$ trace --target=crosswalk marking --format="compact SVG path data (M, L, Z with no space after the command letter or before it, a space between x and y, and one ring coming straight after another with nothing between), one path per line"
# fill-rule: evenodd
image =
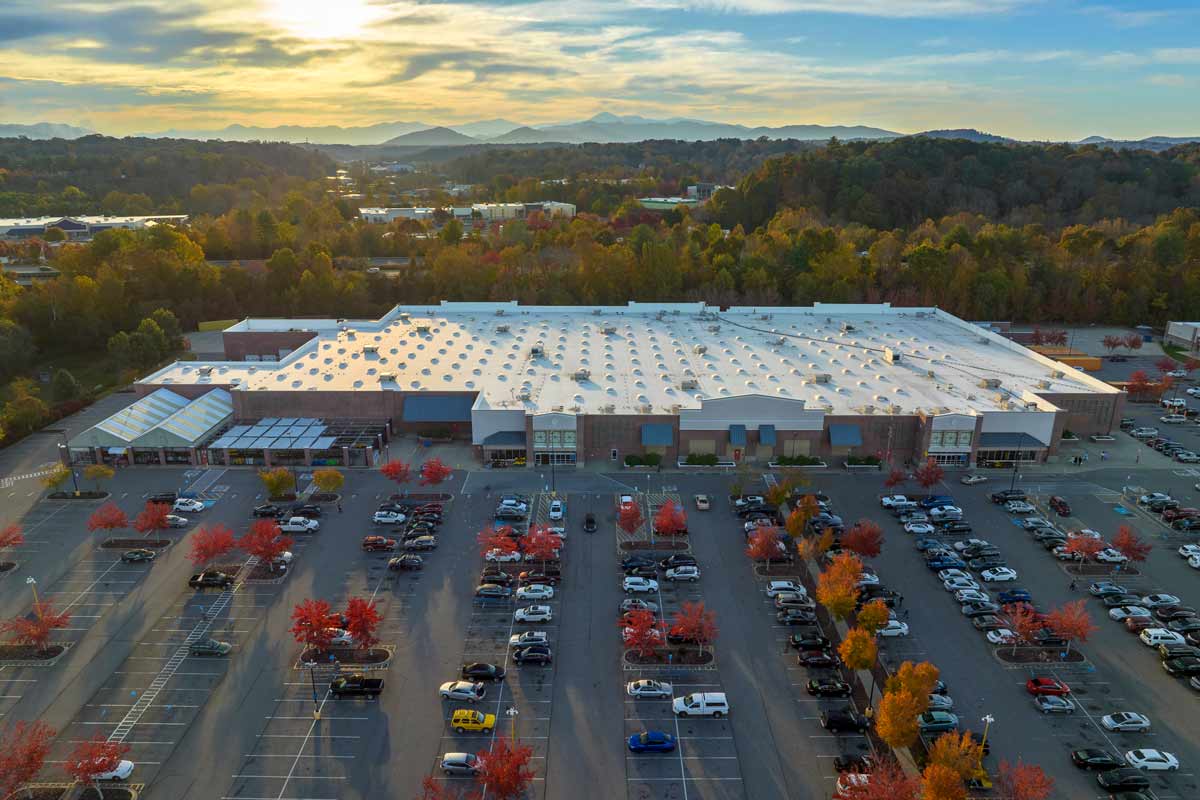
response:
M54 472L56 468L51 468L19 475L8 476L0 479L0 489L10 488L19 481L37 478L41 478L49 475Z

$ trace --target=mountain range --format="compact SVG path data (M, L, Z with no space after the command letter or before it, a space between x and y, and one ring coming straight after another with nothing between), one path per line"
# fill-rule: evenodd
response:
M87 129L65 124L41 122L27 125L0 123L0 138L14 138L23 137L31 139L50 139L54 138L73 139L94 134L95 132Z

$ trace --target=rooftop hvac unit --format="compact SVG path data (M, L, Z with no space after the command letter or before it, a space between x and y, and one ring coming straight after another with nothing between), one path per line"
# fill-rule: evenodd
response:
M653 413L653 406L650 404L645 404L639 407L640 412L648 415Z
M532 398L530 392L526 391L521 391L517 396L518 399L522 401L528 401Z
M1011 405L1011 400L1007 395L1001 394L997 394L994 398L995 402L1003 409L1008 409Z
M901 361L901 354L898 352L890 348L884 348L884 360L889 363L895 364Z
M981 388L990 389L996 389L1001 386L1001 382L999 379L991 378L985 378L980 380L979 385Z
M809 380L813 383L818 384L828 384L831 380L830 374L826 373L813 373L809 376Z
M1037 384L1039 389L1049 389L1051 386L1050 381L1044 379L1040 379Z
M658 320L664 319L666 315L665 311L660 310L655 314L655 318Z
M673 415L677 415L681 412L681 408L682 408L680 404L672 404L670 408Z
M368 345L363 347L363 354L378 354L378 346L372 345Z
M505 316L505 310L501 308L495 310L495 316L500 317Z
M573 377L573 381L580 382L587 381L590 377L591 372L587 369L579 369L574 372Z
M501 324L496 327L496 333L508 333L510 330L510 326L506 324Z
M430 333L431 329L429 325L418 325L416 328L417 333L420 334L425 335Z
M399 314L399 319L401 322L408 323L411 318L410 314L407 312L403 312Z
M927 370L926 373L926 377L930 379L934 379L935 377L935 372L932 370Z
M559 404L560 405L553 405L550 409L554 412L561 412L565 409L563 405Z
M862 413L865 415L872 415L875 411L875 407L872 405L864 405L862 408Z
M899 415L902 411L902 406L893 404L890 408L890 413L894 415Z
M615 404L607 404L602 407L602 412L607 414L611 414L615 413L616 408Z
M530 348L530 352L531 356L536 357L540 357L544 355L544 346L541 343L534 345Z
M212 366L202 366L198 368L199 374L203 376L211 375L213 368Z
M848 323L842 323L840 330L843 333L853 332L857 329L854 326Z
M764 315L760 315L759 319L763 321L768 321L772 319L772 316L769 314L762 314Z
M602 328L602 333L605 335L615 335L617 330L616 327L617 326L607 325Z
M720 332L722 326L718 325L711 325L706 329L710 332L715 333Z
M981 336L977 340L978 343L982 345L990 345L991 341L989 338Z
M690 391L698 389L698 382L693 379L686 379L681 382L681 389L685 391Z
M694 353L699 354L703 354L707 352L707 346L702 344L696 344L693 349Z
M776 347L781 347L787 345L787 339L784 337L779 337L772 339L769 343L770 345Z
M1051 372L1052 379L1061 379L1064 377L1065 373L1059 370L1055 370Z
M592 310L592 315L598 315L602 314L601 309L597 308Z
M378 379L380 383L389 382L395 382L397 377L395 373L379 373Z

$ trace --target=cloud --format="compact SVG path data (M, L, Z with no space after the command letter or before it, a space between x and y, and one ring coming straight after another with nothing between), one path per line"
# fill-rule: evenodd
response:
M1155 62L1161 63L1184 64L1200 64L1200 47L1194 48L1162 48L1153 50L1152 55Z
M633 0L637 6L660 9L682 9L765 15L816 13L891 18L943 18L949 16L973 16L1005 13L1027 4L1031 0Z
M1109 6L1092 6L1082 8L1083 13L1101 15L1118 27L1127 28L1145 26L1162 20L1180 13L1179 9L1169 10L1152 10L1148 9L1130 10L1122 9Z
M1126 51L1115 51L1098 56L1090 57L1084 61L1088 66L1110 67L1126 67L1137 66L1145 63L1149 60L1147 56Z
M1155 74L1147 76L1146 82L1152 85L1161 87L1178 88L1194 86L1200 83L1197 79L1178 74Z
M949 37L943 37L930 38L923 40L918 44L922 47L942 47L949 46L950 42Z

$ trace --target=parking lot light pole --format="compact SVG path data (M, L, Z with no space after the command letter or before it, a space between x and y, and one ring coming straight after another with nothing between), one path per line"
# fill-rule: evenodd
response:
M516 731L517 717L520 715L518 710L515 706L511 706L506 709L505 713L510 719L511 726L510 729L510 737L515 743L516 739Z
M992 714L987 714L980 719L985 723L984 731L981 743L979 764L977 768L982 769L982 762L984 749L986 748L987 739L991 723L994 722L994 718Z
M313 719L318 722L321 717L319 699L315 679L315 671L316 661L311 661L304 664L309 668L312 687L312 696L314 705L313 714Z
M34 608L40 619L41 615L39 604L39 600L36 588L37 580L32 576L28 576L26 580L27 585L30 585L33 593L34 603Z

